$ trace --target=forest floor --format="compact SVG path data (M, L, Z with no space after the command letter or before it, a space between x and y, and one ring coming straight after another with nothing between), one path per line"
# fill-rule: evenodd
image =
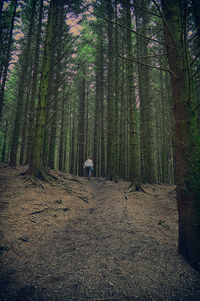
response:
M1 261L0 284L0 301L24 301L28 300L55 301L82 300L174 300L200 300L200 274L189 266L177 252L178 225L174 186L162 185L144 185L144 192L129 192L129 181L110 182L103 178L93 178L89 181L85 178L68 175L60 172L50 171L55 178L51 183L31 182L20 175L26 168L19 167L15 169L8 167L1 167L0 172L1 191L0 210L1 229L0 256Z

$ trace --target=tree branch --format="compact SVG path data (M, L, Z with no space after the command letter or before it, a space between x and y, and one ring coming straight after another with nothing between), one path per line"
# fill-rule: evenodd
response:
M165 46L168 46L165 43L152 38L150 38L139 33L135 30L129 27L114 21L108 19L104 17L99 17L102 19L106 21L122 27L131 31L135 34L147 40L149 40Z
M162 16L152 12L150 10L144 9L142 5L138 5L138 8L144 12L157 17L159 18L163 17ZM125 1L121 0L121 2L132 7L134 7L134 4L128 3Z
M195 58L194 58L190 64L191 67L200 55L200 51Z
M156 69L164 71L169 72L174 76L176 77L176 74L171 71L170 69L166 69L161 67L151 65L141 62L140 62L135 58L132 57L132 58L123 57L119 55L120 58L135 62L135 63L140 64L153 69Z
M176 47L176 45L174 41L173 36L168 25L164 16L159 6L156 2L155 0L152 0L160 14L161 18L162 18L164 23L165 23L165 25L167 28L170 34L174 47ZM167 46L169 45L164 45Z

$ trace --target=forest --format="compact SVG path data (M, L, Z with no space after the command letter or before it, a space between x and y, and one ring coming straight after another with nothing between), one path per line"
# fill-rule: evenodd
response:
M131 182L131 191L141 191L144 183L155 184L175 184L179 221L179 242L178 251L196 270L200 271L200 107L200 2L196 0L91 0L80 1L50 0L12 0L8 1L0 0L0 7L0 139L0 163L14 167L26 164L25 178L49 181L50 177L49 170L57 170L69 174L84 176L83 164L89 156L94 160L94 177L105 177L111 181L127 180Z

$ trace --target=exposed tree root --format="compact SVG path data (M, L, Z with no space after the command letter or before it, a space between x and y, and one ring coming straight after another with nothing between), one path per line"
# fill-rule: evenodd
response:
M70 187L68 187L64 189L68 192L68 193L77 197L82 200L86 203L89 203L88 198L84 196L80 195L73 191L72 190Z
M143 188L141 185L135 185L132 183L129 187L128 193L129 192L142 192L147 193Z
M110 176L106 178L106 180L116 182L118 183L120 181L118 177L116 176Z
M41 183L37 180L33 178L28 178L26 179L30 182L27 184L27 187L41 187L44 191L45 189L45 188L42 183Z
M88 203L88 199L86 197L77 195L77 197L84 201L84 202Z
M29 186L40 187L45 190L45 188L43 184L40 182L46 183L44 182L48 183L51 182L51 175L50 173L45 171L45 172L42 173L42 172L37 175L38 176L34 175L29 169L22 173L19 174L24 177L26 181L28 181L30 182L26 185Z
M52 178L57 181L60 181L60 179L49 172L48 171L48 176Z
M64 178L70 181L76 182L82 184L83 184L80 180L73 178L71 179L66 177Z

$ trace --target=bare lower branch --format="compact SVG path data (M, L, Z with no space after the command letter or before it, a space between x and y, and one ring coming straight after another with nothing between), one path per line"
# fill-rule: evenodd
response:
M173 36L168 25L168 23L167 23L165 18L159 6L156 2L155 0L152 0L155 5L157 9L160 14L161 18L162 16L163 21L165 24L165 25L167 28L170 34L172 42L173 42L174 47L176 47L175 40L174 42Z
M138 64L140 64L153 69L156 69L171 73L172 75L176 77L176 74L172 71L171 70L166 68L167 69L160 67L151 65L141 62L134 58L130 58L124 57L119 55L120 58L127 60L132 61Z
M145 9L144 8L142 5L137 6L140 7L138 8L144 12L157 17L159 18L163 17L162 16L155 13L149 10ZM121 0L121 2L132 7L134 7L134 4L128 3L125 1Z
M168 46L165 43L152 38L150 38L139 33L135 30L125 25L119 23L115 21L110 20L104 17L102 17L100 18L106 21L114 24L129 30L133 32L135 34L145 39L145 40L149 40L154 42L165 46L166 47Z
M195 57L190 64L191 67L200 55L200 51Z

